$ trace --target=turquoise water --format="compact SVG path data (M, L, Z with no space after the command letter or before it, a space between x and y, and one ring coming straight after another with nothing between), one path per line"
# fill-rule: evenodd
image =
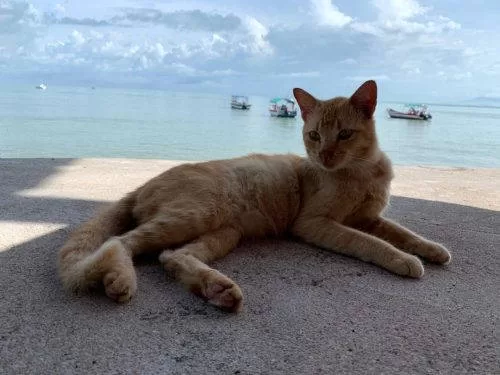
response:
M291 152L303 154L300 117L295 119L270 118L267 111L268 97L249 97L253 107L248 111L231 110L229 106L230 97L211 94L181 93L141 90L130 90L51 87L43 91L26 86L0 89L0 158L69 157L112 157L196 160L231 157L253 152L280 153ZM500 167L500 108L465 107L436 105L430 107L433 117L431 122L419 122L387 118L385 109L396 104L380 103L376 112L377 128L382 149L387 152L396 164L411 165L431 165L477 167Z

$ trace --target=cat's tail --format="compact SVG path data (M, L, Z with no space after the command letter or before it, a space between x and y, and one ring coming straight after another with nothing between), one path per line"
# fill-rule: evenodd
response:
M98 267L100 262L98 250L103 243L110 238L124 233L135 226L135 221L132 214L132 210L135 204L136 197L136 193L131 193L117 202L106 208L93 218L75 230L70 236L66 243L59 252L58 261L58 272L64 287L69 290L74 291L83 291L95 286L101 281L101 276L96 267Z

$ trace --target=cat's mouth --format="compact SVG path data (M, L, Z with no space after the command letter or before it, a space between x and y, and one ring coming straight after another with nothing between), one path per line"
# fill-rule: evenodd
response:
M325 162L321 160L318 160L317 163L321 169L331 172L341 168L342 163L335 161L331 161Z
M328 171L333 171L337 169L341 168L344 163L345 159L344 155L340 154L335 154L328 156L324 157L318 156L318 162L322 168Z

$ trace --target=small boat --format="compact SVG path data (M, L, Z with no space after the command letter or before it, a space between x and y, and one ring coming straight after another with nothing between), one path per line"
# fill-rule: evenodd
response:
M292 118L296 117L297 113L294 100L287 98L276 97L278 98L271 99L269 106L269 112L271 116L275 117Z
M35 87L36 89L45 90L47 89L47 86L46 85L42 83L43 84L40 84Z
M251 108L251 104L250 104L247 96L235 95L234 94L231 98L231 108L236 109L238 109L247 110Z
M416 120L428 120L432 118L432 115L428 111L427 106L422 104L408 104L405 111L397 111L391 108L387 108L388 115L392 118L396 118Z

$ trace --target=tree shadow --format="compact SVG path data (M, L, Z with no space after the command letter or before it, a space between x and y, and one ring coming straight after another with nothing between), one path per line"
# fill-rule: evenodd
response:
M23 171L23 161L0 160L0 172L4 178L0 206L0 221L64 223L66 227L11 247L0 253L0 301L2 308L0 331L1 368L7 372L20 371L51 372L56 368L63 373L102 373L112 369L116 372L140 372L261 373L273 368L296 373L331 372L341 368L348 372L407 372L418 367L435 371L486 372L495 370L494 322L498 317L499 261L497 251L500 223L500 214L496 211L460 205L398 196L393 197L387 216L428 238L445 244L452 252L453 262L447 267L426 265L426 275L419 281L399 277L366 263L288 240L274 239L242 243L233 253L216 263L216 267L237 281L245 293L245 310L237 316L225 314L205 304L166 278L160 267L147 261L138 267L139 293L128 305L117 305L101 294L76 296L63 292L56 271L56 254L73 228L91 215L103 202L88 200L23 197L17 192L35 187L73 160L44 161L34 172ZM116 347L120 355L112 354Z
M45 179L57 173L60 168L70 165L75 159L3 159L0 158L0 173L2 177L2 190L4 194L14 194L22 190L36 187Z
M26 196L19 194L19 192L37 187L50 177L58 174L61 168L69 166L76 159L0 159L0 174L2 178L0 208L0 221L36 222L43 223L59 223L73 225L89 217L89 211L94 210L104 202L89 200Z

